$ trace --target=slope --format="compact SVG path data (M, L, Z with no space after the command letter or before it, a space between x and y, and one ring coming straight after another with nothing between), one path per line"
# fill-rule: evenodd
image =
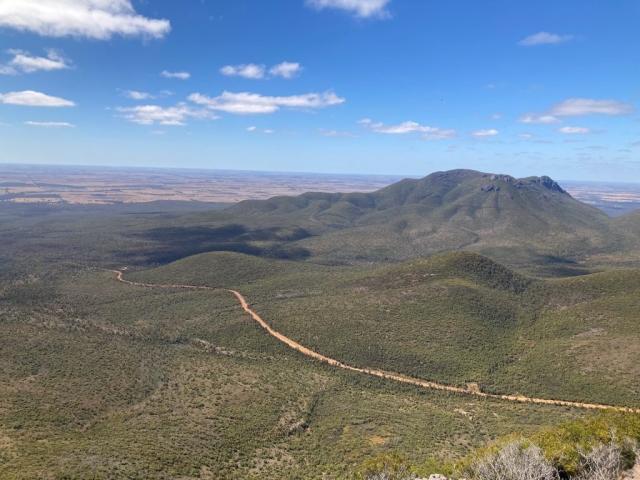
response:
M517 179L504 175L494 175L467 170L454 170L447 172L437 172L419 180L407 179L370 194L332 194L310 193L295 197L278 197L265 201L246 201L228 209L228 213L243 221L264 225L304 225L313 235L299 241L298 245L310 251L312 256L336 263L400 261L463 248L480 252L513 265L535 262L558 261L573 264L596 252L608 252L620 247L621 239L604 213L572 198L555 182L546 176Z
M309 269L288 274L263 275L261 280L244 286L234 285L274 329L310 349L350 365L392 371L434 382L464 387L469 382L478 384L483 391L596 403L638 406L640 376L640 306L640 270L615 271L559 280L536 280L522 275L475 253L455 252L366 272L344 269L332 269L322 272ZM186 276L183 261L157 270L136 273L132 278L170 284L172 271L179 273L186 282L198 284L198 272ZM221 254L205 254L198 258L203 271L212 271ZM215 285L232 286L221 277L209 280ZM250 257L238 256L238 268L252 261Z

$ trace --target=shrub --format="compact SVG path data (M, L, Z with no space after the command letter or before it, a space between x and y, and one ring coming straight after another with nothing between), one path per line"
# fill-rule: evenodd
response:
M481 480L554 480L560 478L557 469L545 458L541 449L535 445L522 441L514 441L503 446L496 452L476 461L472 464L469 472L474 479Z
M613 441L606 444L602 444L598 445L589 452L579 451L582 458L581 463L580 473L577 480L614 480L618 479L623 469L622 463L623 457L623 452L621 447Z

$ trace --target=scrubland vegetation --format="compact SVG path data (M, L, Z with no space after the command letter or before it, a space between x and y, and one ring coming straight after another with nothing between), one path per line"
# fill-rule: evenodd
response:
M416 181L406 181L372 195L314 195L240 204L229 210L211 211L170 204L96 207L0 206L0 479L97 479L250 479L406 478L441 473L457 478L482 475L478 461L495 469L506 468L504 458L549 466L549 471L586 480L594 461L620 452L622 470L637 456L631 441L640 439L638 416L611 413L598 415L581 409L508 402L427 390L333 368L298 354L265 333L227 292L154 289L125 285L100 268L124 268L128 280L152 283L181 283L238 289L270 326L311 349L354 366L374 368L488 392L640 408L640 270L636 270L635 223L633 214L613 220L565 195L557 185L544 179L514 179L460 171Z

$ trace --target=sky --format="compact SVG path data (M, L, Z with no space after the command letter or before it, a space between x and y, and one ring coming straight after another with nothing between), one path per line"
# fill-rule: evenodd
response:
M468 168L517 176L548 175L558 179L640 182L640 3L636 0L541 0L534 2L487 0L103 0L0 0L0 163L9 163L201 168L272 171L422 175L441 170Z

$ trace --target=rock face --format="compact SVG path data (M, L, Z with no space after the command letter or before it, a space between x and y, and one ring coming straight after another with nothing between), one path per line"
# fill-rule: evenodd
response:
M549 177L547 176L543 176L538 179L540 184L549 189L560 193L566 193L566 191L560 187L560 185Z

